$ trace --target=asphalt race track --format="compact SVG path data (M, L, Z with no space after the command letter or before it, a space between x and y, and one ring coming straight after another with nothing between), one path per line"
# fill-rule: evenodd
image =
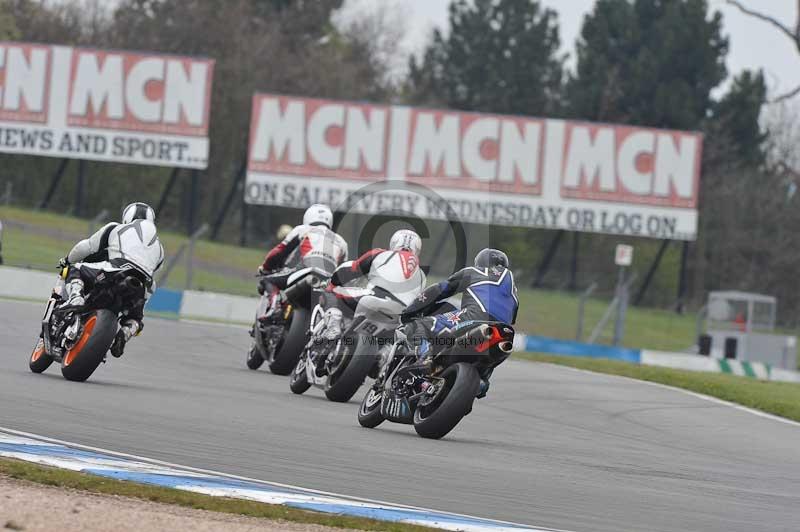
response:
M250 338L243 329L151 319L122 359L112 359L84 384L65 382L55 364L44 375L31 374L26 366L43 306L0 300L0 426L36 434L185 465L350 495L573 531L783 531L800 529L800 428L661 387L552 366L520 362L507 363L496 371L489 397L478 402L473 412L443 441L425 441L409 427L387 423L374 430L362 429L356 421L357 399L346 405L329 403L316 388L299 397L289 391L287 378L245 369L244 354Z

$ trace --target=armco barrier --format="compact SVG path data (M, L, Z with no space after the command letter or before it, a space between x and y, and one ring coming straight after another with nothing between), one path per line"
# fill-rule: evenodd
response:
M524 347L526 351L593 358L601 358L619 360L635 363L640 363L640 350L620 348L569 341L537 336L533 336L525 335Z
M51 273L30 270L21 268L9 267L0 267L0 297L41 300L44 305L51 294L52 290L58 279L57 273L55 271Z
M190 291L184 291L180 305L179 316L184 317L201 318L241 323L251 323L258 303L257 298L220 294L208 292Z
M634 363L694 371L723 373L765 380L800 383L800 373L771 367L763 363L732 360L722 360L697 355L611 347L543 337L517 334L514 344L514 350L593 358L619 360ZM179 317L205 319L246 324L251 322L258 303L257 298L196 291L181 291L159 288L147 304L146 311L173 314ZM0 267L0 297L40 300L44 305L57 278L56 274L11 267Z

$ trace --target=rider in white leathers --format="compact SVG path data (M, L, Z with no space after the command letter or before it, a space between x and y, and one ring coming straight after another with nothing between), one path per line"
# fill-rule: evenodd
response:
M155 290L154 275L164 261L164 250L158 238L153 208L139 202L128 205L123 211L121 223L109 223L88 238L77 243L66 257L61 259L60 266L70 266L66 282L67 305L79 307L85 303L84 290L92 287L94 283L106 273L128 268L139 277L145 287L145 299L140 304L126 312L120 319L120 327L110 351L116 357L122 356L126 342L143 330L143 305Z
M337 303L353 296L343 286L360 277L365 277L371 286L383 288L400 300L411 302L426 285L426 277L419 264L419 257L422 247L422 241L418 234L412 230L404 229L395 232L390 240L389 249L376 248L366 252L357 259L343 264L334 272L327 290L324 336L330 339L335 339L341 334L342 310Z

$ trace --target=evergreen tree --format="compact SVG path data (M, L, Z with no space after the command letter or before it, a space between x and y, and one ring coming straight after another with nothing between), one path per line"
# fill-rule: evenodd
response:
M535 115L550 115L559 111L563 79L563 56L559 55L560 40L557 14L552 10L542 8L538 0L455 0L449 7L450 32L446 37L437 29L421 63L411 58L407 99L414 103L437 104L464 110Z

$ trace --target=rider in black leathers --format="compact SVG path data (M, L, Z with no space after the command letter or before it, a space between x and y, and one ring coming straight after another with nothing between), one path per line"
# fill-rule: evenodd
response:
M511 325L515 322L519 306L516 287L506 254L499 250L488 248L481 251L475 258L474 267L468 267L458 271L442 282L429 287L410 305L402 312L401 321L406 325L398 331L415 349L423 364L431 360L432 356L451 343L457 331L477 321L499 321ZM444 300L458 293L462 295L461 308L453 311L421 317L440 308ZM478 397L483 397L488 389L491 371L481 376L482 382Z

